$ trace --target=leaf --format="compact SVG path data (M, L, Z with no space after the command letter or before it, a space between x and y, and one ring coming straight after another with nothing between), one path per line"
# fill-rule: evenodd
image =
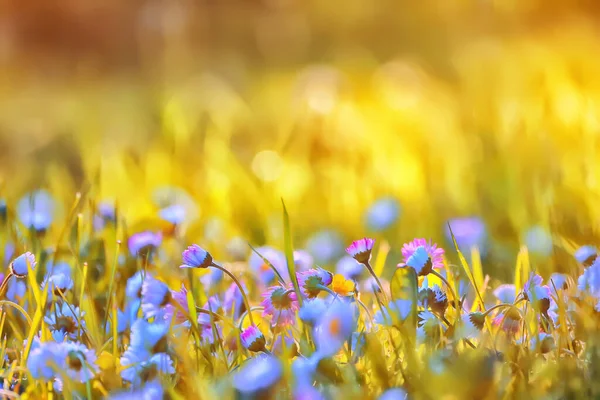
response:
M248 244L248 245L254 253L258 255L263 261L263 262L271 268L277 277L280 283L285 286L285 281L279 272L270 261L261 254L249 243Z
M413 333L416 333L417 319L417 306L418 286L418 282L416 274L413 268L407 267L402 268L398 268L394 274L390 283L391 300L410 300L412 305L411 315L406 319L410 321L410 325Z
M284 251L286 259L289 276L292 281L299 305L302 306L302 294L301 294L295 270L295 265L293 255L293 248L291 234L291 230L289 220L289 216L283 200L282 198L283 213L284 225Z

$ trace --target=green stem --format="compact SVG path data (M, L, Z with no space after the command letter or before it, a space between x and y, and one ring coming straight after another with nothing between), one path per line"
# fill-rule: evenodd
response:
M251 310L250 304L246 294L241 284L235 276L229 271L225 268L213 262L211 266L220 270L228 275L234 282L238 287L242 295L247 310ZM248 314L251 324L254 325L254 322L253 317L251 311L249 311Z
M369 261L367 259L367 261L362 264L367 268L367 269L371 275L375 280L381 291L384 299L387 304L387 296L381 283L379 279L372 268Z
M13 276L12 272L9 272L4 278L1 284L0 285L0 298L4 297L8 284L10 280L14 275Z

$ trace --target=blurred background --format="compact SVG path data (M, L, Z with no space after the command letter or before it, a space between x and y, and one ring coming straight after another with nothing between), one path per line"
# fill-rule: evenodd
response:
M298 248L336 240L344 244L364 234L387 239L395 249L414 237L429 237L449 248L445 226L452 218L463 236L475 236L487 261L485 269L511 275L519 245L526 244L540 257L539 268L568 269L566 253L574 246L597 241L599 181L600 73L599 7L595 1L537 0L376 1L217 0L106 0L101 2L6 0L0 6L0 193L10 207L31 190L44 187L57 199L64 216L78 191L95 202L116 201L130 228L150 221L164 204L161 193L185 190L189 241L223 244L238 236L255 244L281 244L281 198L287 203Z

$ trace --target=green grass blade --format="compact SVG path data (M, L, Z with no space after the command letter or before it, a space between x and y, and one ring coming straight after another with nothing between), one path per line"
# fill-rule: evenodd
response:
M284 251L286 259L289 275L294 287L297 297L299 305L302 306L302 297L298 283L295 270L295 266L293 254L293 248L291 234L291 229L290 227L289 216L284 202L282 198L284 226Z

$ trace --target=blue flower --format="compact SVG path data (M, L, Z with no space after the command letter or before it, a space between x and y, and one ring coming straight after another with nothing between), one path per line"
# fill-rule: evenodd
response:
M121 377L125 380L131 383L133 387L138 387L147 382L155 379L159 376L165 374L173 374L175 371L171 357L165 353L159 353L152 355L148 352L142 349L129 347L120 359L120 363L124 368L121 372Z
M196 244L193 244L186 249L182 254L184 264L179 267L182 268L205 268L210 267L213 263L213 259L209 252L202 248Z
M574 256L578 262L582 264L587 267L591 265L597 257L598 251L596 247L589 245L585 245L575 250Z
M55 305L54 312L48 310L48 314L44 317L44 321L48 324L49 328L56 337L59 338L67 337L73 340L77 338L80 331L85 328L85 321L82 317L86 314L80 311L78 307L63 302ZM79 321L81 322L81 326L79 325Z
M413 304L411 300L403 299L397 299L399 300L392 301L386 306L382 307L382 309L377 311L374 317L374 321L380 325L389 326L393 326L405 321L410 314L413 308Z
M303 250L295 250L293 253L294 262L295 266L297 272L305 271L313 267L314 263L314 259L307 251Z
M63 362L62 353L59 349L59 344L55 342L46 342L42 343L38 341L36 346L32 345L30 354L27 360L27 367L33 378L47 381L51 380L55 376L60 364Z
M548 280L548 286L553 289L555 286L557 290L566 289L568 288L570 280L568 275L560 273L553 273Z
M124 392L120 392L116 394L109 397L109 400L129 400L133 399L144 400L162 400L164 397L164 390L161 384L156 380L148 382L138 389Z
M154 353L165 352L167 334L169 331L169 324L166 322L155 322L151 323L141 319L139 319L134 321L131 326L130 343L130 348L143 349L150 353Z
M391 388L382 393L378 400L402 400L407 398L407 392L404 390L400 388Z
M65 263L60 263L49 267L50 272L45 277L41 285L42 290L46 289L49 292L48 301L52 301L52 296L50 295L54 292L58 296L60 296L57 290L64 293L72 288L74 283L71 277L71 269L69 265Z
M29 269L34 270L37 263L34 255L30 252L25 252L27 253L22 254L15 259L13 261L10 265L10 269L12 274L18 278L24 278L27 276Z
M158 248L162 242L162 234L149 231L143 231L135 234L129 237L128 241L128 245L130 252L132 256L143 255L147 254L154 249Z
M495 289L493 293L500 302L505 303L511 304L515 302L516 296L516 290L514 284L501 284Z
M25 296L27 289L26 283L22 280L16 280L12 279L8 284L8 289L6 293L7 298L12 301L18 302Z
M219 269L213 268L214 269L209 269L200 279L205 288L209 289L218 284L218 283L222 281L224 275L223 271Z
M17 204L17 212L20 220L26 227L34 229L37 231L45 231L50 225L52 223L55 206L54 201L49 193L44 190L38 190L24 196Z
M302 321L308 324L314 325L326 311L327 307L324 300L320 298L316 298L309 301L304 301L303 306L299 309L298 315Z
M140 299L142 295L142 288L145 278L145 272L139 271L132 276L128 279L126 286L126 295L128 299Z
M141 308L146 318L162 318L165 314L165 306L170 303L172 296L168 286L163 282L156 279L149 275L147 275L143 283L142 288Z
M596 259L592 265L584 270L584 272L578 279L578 289L583 292L586 292L592 296L600 299L600 260Z
M543 256L548 256L552 253L553 245L552 238L546 229L540 226L533 226L526 231L524 235L524 240L525 244L531 253L536 254Z
M327 357L332 356L338 352L349 338L356 327L356 315L352 304L339 300L334 300L332 304L324 315L319 320L315 326L313 332L314 339L319 357Z
M472 247L477 247L484 255L486 248L486 226L482 219L478 217L465 217L461 218L455 218L448 221L451 227L460 250L468 256ZM446 236L448 241L452 244L452 239L450 230L446 224Z
M426 249L422 246L418 246L415 250L413 254L408 258L405 264L410 267L414 268L418 275L421 270L425 267L430 258L429 254Z
M241 315L241 311L243 306L243 298L239 288L235 283L232 283L226 291L224 295L223 304L223 308L227 315L233 315L233 318L236 319ZM242 285L247 292L245 285L242 282Z
M365 217L366 224L369 229L373 231L382 231L389 228L391 226L397 221L400 215L400 204L397 199L390 197L383 197L372 204L366 212Z
M68 377L73 380L79 382L84 383L93 378L98 370L96 363L97 357L93 350L88 349L85 345L79 343L65 342L59 347L62 354L63 365Z
M354 280L358 279L364 270L364 266L356 261L353 257L349 256L345 256L340 259L336 265L336 273L343 275L347 279Z
M339 233L333 230L323 230L316 233L309 238L306 244L307 251L314 257L316 264L323 265L332 262L344 252L344 244L342 238Z
M259 355L249 360L241 366L239 371L233 375L233 386L240 392L244 394L253 394L263 390L269 389L281 379L283 371L282 365L278 359L269 355Z
M186 214L186 210L182 205L178 204L173 204L162 208L159 212L159 217L162 219L175 225L180 224L185 220Z
M285 256L282 252L271 247L264 246L257 249L257 250L264 258L270 262L273 266L285 280L289 280L289 275ZM249 258L248 263L250 268L263 284L267 285L275 279L275 274L269 265L259 256L256 253L252 252Z

